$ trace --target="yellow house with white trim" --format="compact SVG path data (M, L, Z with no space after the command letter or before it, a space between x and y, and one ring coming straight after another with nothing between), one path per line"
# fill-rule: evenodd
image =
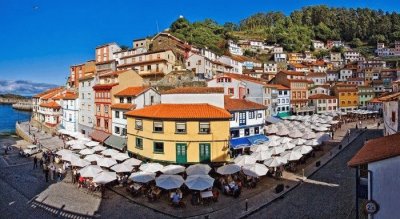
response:
M162 162L183 164L188 163L226 162L230 160L229 151L230 122L231 114L224 109L208 104L159 104L132 111L126 113L127 119L128 151L133 154L141 158Z

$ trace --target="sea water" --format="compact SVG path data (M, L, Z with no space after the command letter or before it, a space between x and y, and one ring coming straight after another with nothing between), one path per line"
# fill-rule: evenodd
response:
M21 111L13 109L11 104L0 104L0 133L11 133L15 132L15 123L18 121L27 121L30 119L31 113L26 111Z

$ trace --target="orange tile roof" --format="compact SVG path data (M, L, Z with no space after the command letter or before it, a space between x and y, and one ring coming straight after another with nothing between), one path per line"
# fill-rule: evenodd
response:
M390 94L385 96L379 97L379 100L384 102L389 101L398 100L400 97L400 92L392 94Z
M263 84L263 85L268 83L267 82L267 81L262 79L254 78L246 75L231 73L224 73L225 78L226 77L229 77L239 80L249 81L254 83Z
M65 88L60 88L55 90L54 90L42 96L41 95L41 99L46 100L54 97L55 96Z
M117 83L114 83L110 84L98 84L94 86L93 87L94 90L99 89L110 89L115 86L119 84Z
M400 132L395 134L378 138L367 141L366 143L348 163L349 166L354 167L361 165L386 159L393 157L400 156Z
M224 88L222 87L181 87L179 88L172 89L164 92L161 94L197 94L214 93L224 93Z
M234 68L232 66L218 61L212 61L214 64L219 65L230 68Z
M306 68L308 67L300 63L294 63L290 65L296 68Z
M52 102L44 103L40 104L40 107L51 108L56 108L54 109L61 108L61 106L57 103L54 101L50 101Z
M281 73L288 75L299 76L305 76L305 73L304 72L300 72L294 71L283 70L283 71L278 72L278 74Z
M146 91L151 88L142 86L141 87L137 86L139 87L129 87L115 94L115 96L135 96L135 97L142 93Z
M382 103L382 101L377 98L373 98L373 99L367 102L371 103Z
M305 76L308 77L327 77L327 74L326 73L322 73L321 71L321 73L317 72L310 72L312 73L309 73Z
M338 99L334 96L330 96L325 94L317 94L309 96L309 99Z
M268 84L265 86L269 87L273 87L277 89L278 90L290 90L290 88L282 85L280 84Z
M34 96L32 97L36 98L39 98L45 95L60 89L63 87L55 87L57 88L52 88L41 93L37 94Z
M135 104L125 103L119 103L111 105L111 108L114 109L130 110L132 110L136 108L136 105Z
M224 119L226 120L231 118L231 114L224 109L216 107L212 105L206 104L160 104L156 105L150 106L144 108L131 111L126 113L125 115L130 116L143 118L147 118L154 119L152 118L163 119L186 120L195 119Z
M243 99L233 99L229 96L225 96L224 99L224 108L230 112L235 111L254 110L258 110L267 109L267 107L263 105L250 101Z

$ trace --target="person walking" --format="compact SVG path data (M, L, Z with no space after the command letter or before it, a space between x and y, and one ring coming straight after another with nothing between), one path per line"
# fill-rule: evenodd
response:
M76 181L76 168L73 168L71 176L72 178L72 183L75 184L76 183L75 179Z
M33 168L34 169L38 168L37 167L37 157L35 156L33 160L34 163Z
M47 183L48 182L49 174L49 169L47 165L45 164L43 166L43 170L45 175L45 179Z
M50 178L53 182L54 179L54 170L55 168L53 163L51 163L50 166L49 170Z
M44 158L40 159L39 164L40 164L40 168L43 168L43 159Z

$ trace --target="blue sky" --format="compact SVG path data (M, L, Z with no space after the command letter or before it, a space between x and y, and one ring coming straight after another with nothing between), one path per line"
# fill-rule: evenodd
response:
M0 0L0 80L24 80L57 84L64 84L71 64L81 63L94 58L94 48L103 43L114 41L122 45L131 46L132 39L151 35L157 32L157 22L161 31L166 28L181 15L192 21L211 18L220 23L228 21L237 22L246 17L257 12L274 11L282 11L287 14L304 6L323 4L338 7L366 7L388 11L399 11L400 5L399 0L351 0L320 1L312 0L283 0L279 1L265 0L232 0L228 1L214 0L154 0L150 1L116 0L111 1L99 0L94 1L80 0Z

